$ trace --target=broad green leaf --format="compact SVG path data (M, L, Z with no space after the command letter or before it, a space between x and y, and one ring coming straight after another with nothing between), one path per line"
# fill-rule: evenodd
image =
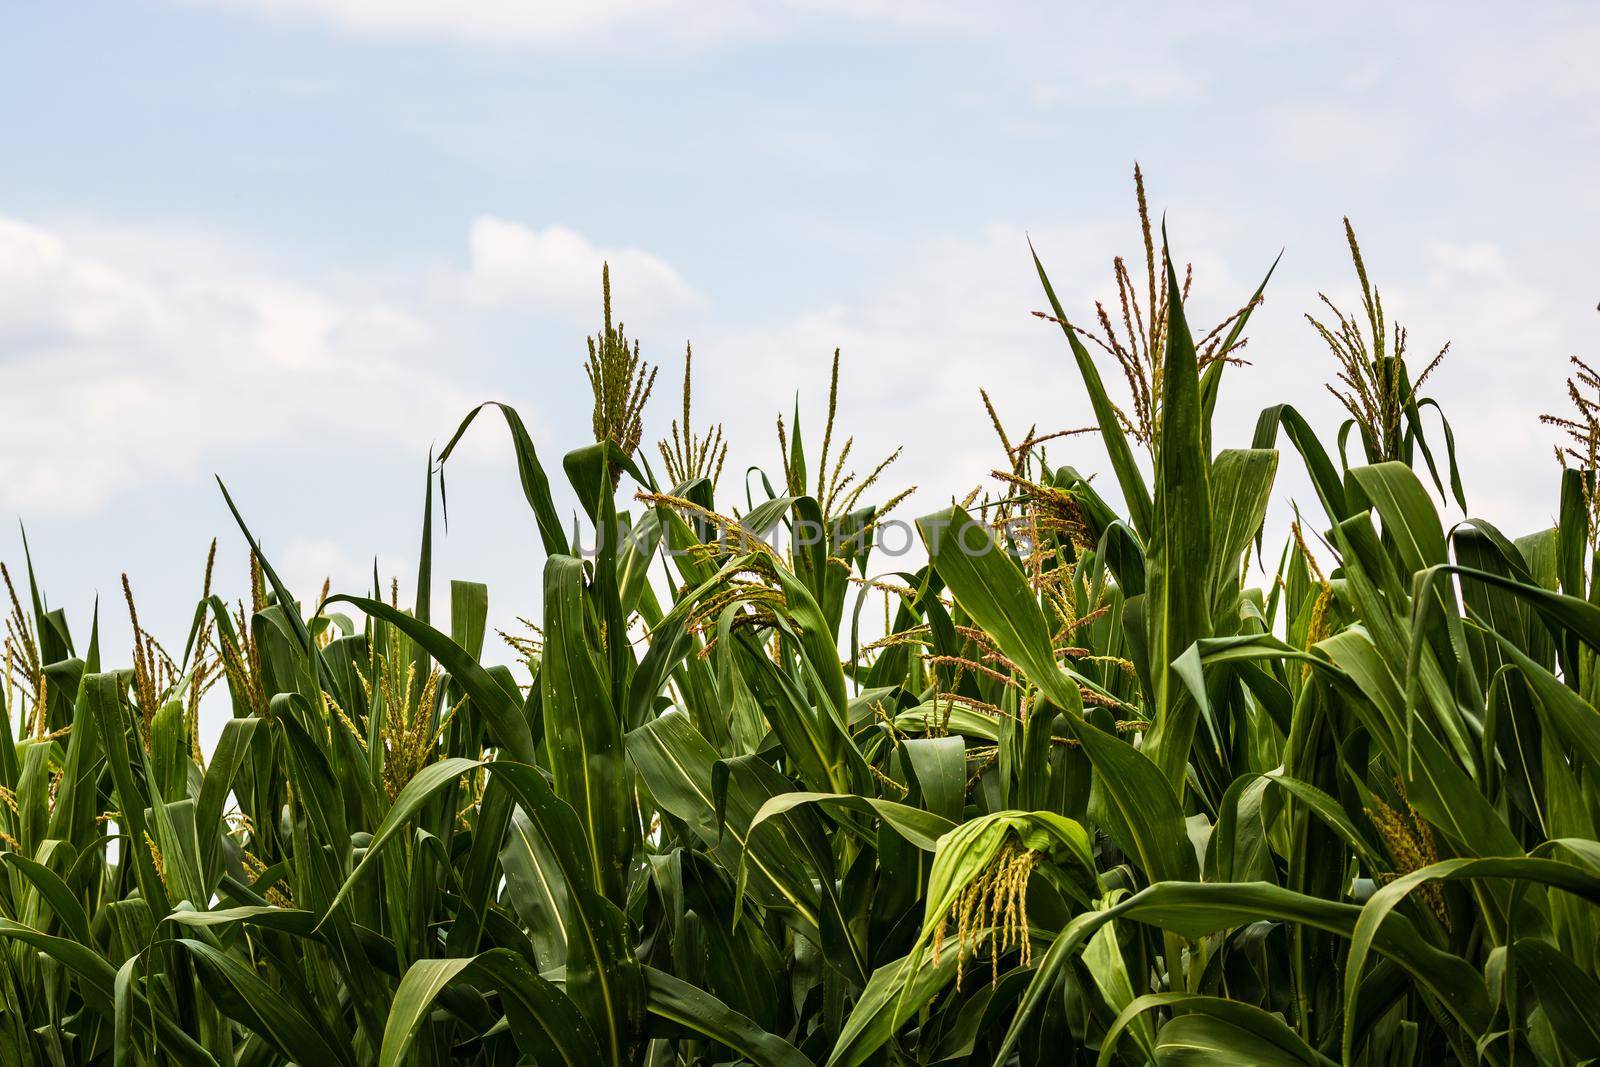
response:
M631 847L621 727L610 692L591 650L582 562L572 557L552 554L545 564L545 646L540 673L553 791L578 814L598 892L615 902L621 902L627 860ZM623 635L612 633L609 640L623 640Z
M755 1023L702 990L656 968L645 968L644 974L647 993L647 1010L653 1018L672 1025L675 1030L692 1032L725 1046L759 1067L804 1067L810 1062L783 1037L763 1030Z
M496 948L471 958L417 960L407 971L396 990L379 1059L380 1067L393 1067L404 1062L415 1036L441 992L450 984L460 982L493 989L498 995L522 1054L541 1067L578 1067L599 1062L602 1054L591 1030L575 1005L553 985L539 976L524 959L507 949Z
M1246 1002L1182 992L1165 992L1142 995L1123 1008L1102 1042L1099 1067L1107 1067L1114 1059L1121 1034L1151 1010L1168 1009L1176 1014L1162 1029L1153 1054L1157 1061L1226 1065L1246 1063L1287 1067L1331 1067L1335 1062L1310 1047L1279 1017Z
M1168 297L1167 346L1161 380L1154 503L1147 541L1145 618L1148 671L1152 685L1147 713L1154 724L1145 739L1144 750L1180 797L1199 712L1172 670L1175 659L1195 642L1210 635L1210 599L1207 575L1212 553L1212 495L1200 406L1197 358L1182 307L1182 289L1170 260L1166 260Z

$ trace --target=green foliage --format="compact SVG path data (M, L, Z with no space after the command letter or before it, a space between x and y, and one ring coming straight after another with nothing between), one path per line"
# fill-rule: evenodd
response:
M1261 292L1197 345L1171 258L1151 245L1149 299L1166 309L1120 350L1146 390L1125 415L1034 258L1105 445L1128 516L1029 436L1007 452L997 493L918 520L929 562L911 574L872 569L885 508L869 504L834 433L837 363L815 479L807 476L798 417L782 435L777 491L733 517L718 510L721 434L692 435L687 411L662 451L676 485L658 485L639 457L638 413L650 379L609 315L590 357L598 439L561 463L589 525L569 539L523 421L505 406L524 496L546 548L539 629L508 640L530 675L524 684L485 649L488 590L458 581L443 631L429 601L435 468L429 471L416 604L402 609L396 588L296 601L253 540L248 590L233 609L206 584L181 658L138 627L131 670L104 667L94 624L81 655L64 613L45 610L30 564L23 593L10 579L0 764L0 1062L22 1064L1003 1064L1585 1062L1600 1055L1600 792L1600 601L1593 584L1592 469L1562 474L1560 525L1513 539L1479 519L1448 527L1415 468L1439 486L1403 360L1359 263L1371 335L1340 328L1349 389L1380 388L1357 467L1286 404L1263 411L1251 448L1213 451L1211 418L1221 375ZM1329 560L1316 560L1298 527L1260 586L1249 582L1279 467L1279 430L1315 484ZM196 744L199 701L213 683L232 713L208 758ZM881 597L885 632L863 635Z

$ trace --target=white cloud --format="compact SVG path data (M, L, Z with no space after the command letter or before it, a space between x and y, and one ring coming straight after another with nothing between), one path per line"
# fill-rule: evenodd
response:
M895 26L944 26L971 21L971 12L961 4L936 0L771 0L747 4L733 0L593 0L582 3L529 2L525 0L485 0L452 4L429 0L184 0L189 3L257 12L274 16L317 20L350 32L377 36L441 38L485 46L583 44L614 40L619 32L638 42L698 45L782 36L801 28L813 17L830 17Z
M669 24L668 13L688 10L696 34L711 34L720 21L737 19L737 13L724 4L689 5L669 0L602 0L578 4L520 2L516 0L485 0L476 3L446 4L430 0L195 0L215 6L251 10L273 15L316 19L350 31L389 36L435 36L487 44L549 43L591 37L621 23Z
M787 425L797 390L808 456L820 449L830 361L836 345L842 352L838 434L855 437L849 466L865 473L894 448L904 445L903 456L883 479L884 497L914 483L921 488L900 514L909 519L965 494L1000 464L1001 451L978 391L987 390L1015 441L1034 424L1040 433L1086 424L1091 416L1060 330L1030 314L1046 304L1028 253L1028 233L1012 223L995 223L966 236L924 240L904 247L903 257L878 273L886 280L845 303L805 311L781 321L713 332L696 340L696 417L724 421L734 448L728 470L742 470L747 461L773 471L777 457L772 419L782 411ZM1104 293L1112 255L1137 241L1137 232L1121 220L1034 231L1031 235L1064 302L1078 312ZM1071 461L1087 471L1101 467L1097 443L1075 443L1050 449L1056 462ZM758 376L728 371L752 362L768 370Z
M400 556L398 549L362 555L333 537L295 536L274 555L274 565L287 587L301 597L313 599L326 581L334 591L345 593L366 593L371 589L375 557ZM346 606L338 609L348 613L353 610Z
M646 316L697 306L701 299L673 267L653 254L634 248L600 248L576 231L556 224L542 230L493 216L480 216L472 222L469 237L470 266L458 282L467 301L485 308L522 308L591 318L594 314L602 264L609 261L614 285L627 292L627 307Z
M469 363L437 360L438 352L459 349L461 321L497 308L593 315L601 260L609 257L631 308L648 313L694 302L694 293L671 266L639 249L598 249L575 231L557 227L539 231L505 220L482 217L472 225L466 270L426 269L383 279L321 273L265 254L247 242L220 240L179 227L68 223L47 225L0 217L0 512L33 516L89 514L103 510L117 495L172 480L191 481L226 467L226 457L278 445L412 448L451 425L486 390L473 382Z
M1031 101L1039 108L1073 107L1092 102L1189 106L1210 94L1220 77L1216 59L1245 41L1252 47L1270 45L1285 36L1284 29L1261 16L1250 3L1233 0L1201 6L1065 5L1018 3L1002 18L990 20L990 28L1023 26L1026 32L996 32L995 45L1010 55L1012 65L1031 86Z
M1404 119L1389 108L1372 103L1365 106L1352 101L1321 100L1292 103L1272 109L1268 114L1268 127L1293 158L1305 163L1323 165L1336 163L1344 167L1358 167L1366 172L1379 173L1393 170L1406 156L1407 139Z
M1592 59L1600 43L1600 26L1595 25L1593 9L1580 4L1523 10L1504 9L1509 18L1484 25L1474 19L1452 43L1449 63L1440 72L1454 98L1473 109L1498 109L1523 119L1558 109L1562 115L1579 120L1590 133L1594 127L1573 103L1592 103L1600 93L1600 73Z

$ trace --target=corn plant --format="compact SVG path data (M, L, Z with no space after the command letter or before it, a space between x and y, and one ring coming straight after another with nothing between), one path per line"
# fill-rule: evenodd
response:
M1115 264L1125 328L1102 310L1080 329L1033 260L1070 368L1056 388L1086 391L1097 421L1089 430L1006 432L991 487L916 521L927 563L898 571L879 542L898 502L890 459L856 474L837 417L838 357L813 466L797 408L779 428L780 460L740 501L718 499L722 428L691 430L688 356L681 411L652 471L640 419L654 376L610 313L589 352L595 437L559 465L583 512L575 528L557 512L547 468L514 408L472 410L427 473L414 594L395 582L303 600L285 586L226 489L251 565L231 603L208 561L190 634L166 647L140 626L132 584L125 586L134 647L114 652L45 603L32 563L8 572L0 771L0 1060L18 1064L498 1064L1577 1063L1600 1057L1600 794L1600 644L1593 371L1574 380L1556 527L1506 533L1480 518L1446 525L1415 461L1442 495L1412 375L1356 252L1367 317L1325 329L1362 454L1328 448L1294 406L1263 411L1249 449L1213 449L1212 412L1267 282L1198 340L1165 235L1153 232L1139 183L1146 284ZM485 586L452 581L447 613L432 601L436 498L455 446L484 413L504 419L527 508L543 554L542 598L524 632L491 635ZM1269 573L1258 571L1279 462L1305 466L1321 512L1296 523ZM1113 501L1057 453L1091 454L1099 442L1119 492ZM227 708L219 742L202 752L198 718ZM1130 388L1119 402L1101 377L1108 357Z

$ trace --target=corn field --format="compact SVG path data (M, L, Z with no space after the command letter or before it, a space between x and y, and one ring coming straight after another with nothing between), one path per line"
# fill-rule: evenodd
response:
M927 561L908 571L874 548L902 498L890 460L859 465L833 409L779 422L777 455L753 495L717 492L728 449L720 427L691 425L689 364L669 437L653 449L642 435L657 376L606 307L586 360L595 438L548 466L512 407L472 410L429 469L416 575L356 592L287 589L230 497L251 564L228 597L209 563L191 629L162 642L141 627L127 582L133 649L102 649L97 625L48 607L31 562L9 570L0 764L0 1062L23 1065L692 1064L1575 1064L1600 1057L1600 588L1599 377L1579 362L1550 479L1560 523L1535 530L1440 518L1467 505L1449 425L1422 389L1445 353L1412 362L1348 231L1362 306L1315 308L1303 340L1327 348L1327 377L1348 418L1323 436L1289 403L1262 411L1249 449L1213 449L1212 414L1224 382L1244 373L1245 333L1268 281L1214 329L1187 321L1188 278L1143 207L1141 255L1114 267L1118 307L1063 308L1037 255L1044 330L1061 329L1061 402L1087 394L1095 426L1014 432L990 406L998 441L993 479L914 525ZM542 602L517 634L490 633L485 586L453 581L448 606L431 602L441 472L479 417L504 420L542 551ZM1280 465L1304 470L1316 499L1281 540L1267 517ZM550 478L565 477L584 512L576 528L557 511ZM201 708L228 718L210 752L199 744ZM1052 457L1093 458L1101 479Z

